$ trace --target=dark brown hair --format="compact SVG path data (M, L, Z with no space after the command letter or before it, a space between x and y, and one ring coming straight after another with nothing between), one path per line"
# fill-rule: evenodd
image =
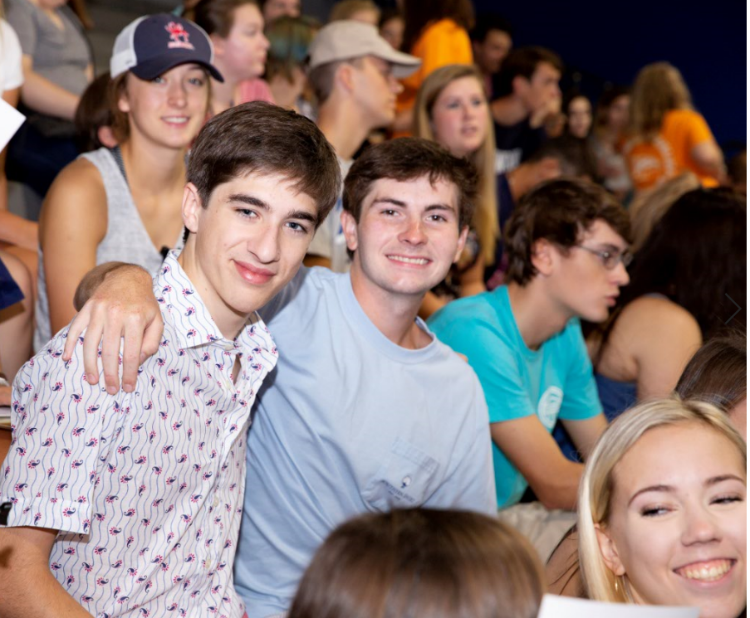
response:
M710 403L727 412L747 397L747 366L746 333L733 328L708 340L696 353L686 367L675 389L682 399L696 399Z
M399 617L422 618L532 618L536 616L544 589L544 580L540 562L528 541L512 528L489 516L471 512L412 509L362 515L339 526L321 546L304 575L287 618L376 618Z
M80 98L75 112L74 121L76 129L76 141L81 152L87 152L103 147L99 139L98 132L101 127L114 125L113 109L110 100L112 93L110 85L111 80L109 70L96 78L87 86Z
M246 4L251 4L257 6L260 12L260 3L256 0L200 0L193 9L193 21L198 25L205 30L208 35L214 34L223 39L228 36L234 23L234 17L236 9Z
M521 76L530 81L540 62L549 64L562 73L564 66L559 56L551 50L537 46L514 48L503 61L497 80L496 96L504 97L513 93L513 81L516 77Z
M298 114L264 102L255 101L236 106L212 118L199 133L188 161L187 180L195 185L204 207L208 205L211 194L216 187L235 178L249 174L279 174L293 181L295 189L311 197L318 206L318 224L324 220L338 198L341 186L340 167L334 151L322 133L313 122Z
M473 6L470 0L408 0L403 3L404 35L402 46L402 51L409 53L426 27L432 23L449 18L467 31L471 31L474 26L475 19Z
M459 230L468 226L472 220L477 191L478 176L475 167L468 160L454 157L446 150L434 142L420 138L399 138L369 147L354 163L347 174L344 185L343 208L352 214L357 222L360 218L362 205L374 182L381 179L388 178L403 182L427 176L433 185L441 179L456 185L458 196Z
M524 287L538 272L532 262L534 244L544 238L564 251L573 247L579 242L581 236L597 220L604 221L625 240L629 242L630 228L628 214L615 198L600 187L588 182L567 178L562 178L543 183L522 197L506 226L505 233L506 251L508 258L507 280L515 282Z
M598 328L601 334L600 355L615 324L627 304L645 294L660 294L684 308L696 319L704 338L708 338L730 318L734 327L746 323L746 197L725 188L709 189L699 188L684 194L667 210L636 254L629 270L630 284L623 288L609 320ZM743 309L733 316L738 305Z

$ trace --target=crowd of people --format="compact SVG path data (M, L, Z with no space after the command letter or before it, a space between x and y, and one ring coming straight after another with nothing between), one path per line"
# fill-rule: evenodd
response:
M143 15L116 36L108 72L95 77L86 29L93 27L81 1L71 10L65 0L3 0L0 10L0 85L5 103L21 110L27 119L0 157L0 404L11 408L12 439L0 477L0 616L225 616L233 618L536 617L544 592L613 603L699 607L701 618L738 618L746 614L746 162L743 153L727 162L677 68L662 61L641 68L632 85L612 86L594 101L577 88L562 93L563 58L543 46L513 48L513 26L499 14L476 15L469 0L407 0L387 9L369 0L339 0L325 24L304 14L300 0L187 0L169 13ZM11 212L8 185L14 182L44 201L37 221Z

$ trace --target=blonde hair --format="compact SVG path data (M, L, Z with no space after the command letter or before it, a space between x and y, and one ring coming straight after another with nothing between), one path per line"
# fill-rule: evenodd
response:
M691 172L686 172L665 182L652 189L638 194L633 200L629 208L631 223L632 242L631 250L635 252L641 248L657 223L675 202L683 195L702 186L696 175Z
M640 404L617 418L602 435L586 465L579 489L578 514L579 554L582 577L589 599L615 603L633 603L623 576L616 576L605 564L596 535L596 525L606 526L610 518L611 499L614 491L613 471L618 463L646 432L659 427L689 423L698 423L719 433L732 442L741 454L745 469L747 460L746 443L732 426L726 414L711 404L694 400L681 400L677 395L670 397Z
M669 111L675 109L692 109L692 102L690 93L679 70L668 62L658 62L646 66L638 73L633 90L631 102L631 132L633 136L650 140L660 131L664 116Z
M478 198L472 223L478 235L485 266L494 263L496 242L500 235L497 207L495 161L495 142L491 115L488 107L489 127L482 145L468 157L476 167L479 174ZM415 105L414 136L436 141L432 125L432 109L438 97L447 85L458 79L473 77L477 80L484 94L482 78L477 68L470 65L459 65L455 64L442 67L432 72L423 82L417 95Z

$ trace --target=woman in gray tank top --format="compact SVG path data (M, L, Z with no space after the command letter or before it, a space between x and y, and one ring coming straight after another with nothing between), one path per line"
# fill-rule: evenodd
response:
M110 104L114 118L113 130L120 146L112 150L104 148L83 155L66 167L56 179L47 196L40 221L40 256L35 346L37 350L72 319L75 312L73 302L76 288L85 274L97 265L111 261L121 261L137 264L152 272L158 269L166 252L177 244L182 232L181 204L186 172L185 159L188 149L206 118L209 93L209 75L222 79L212 63L212 46L205 32L194 24L173 15L160 14L141 18L130 24L117 37L111 62Z

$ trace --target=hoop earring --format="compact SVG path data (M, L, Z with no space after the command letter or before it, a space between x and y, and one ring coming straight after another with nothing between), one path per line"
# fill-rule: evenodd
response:
M619 580L616 578L614 582L614 587L616 595L617 594L619 594L620 590Z

